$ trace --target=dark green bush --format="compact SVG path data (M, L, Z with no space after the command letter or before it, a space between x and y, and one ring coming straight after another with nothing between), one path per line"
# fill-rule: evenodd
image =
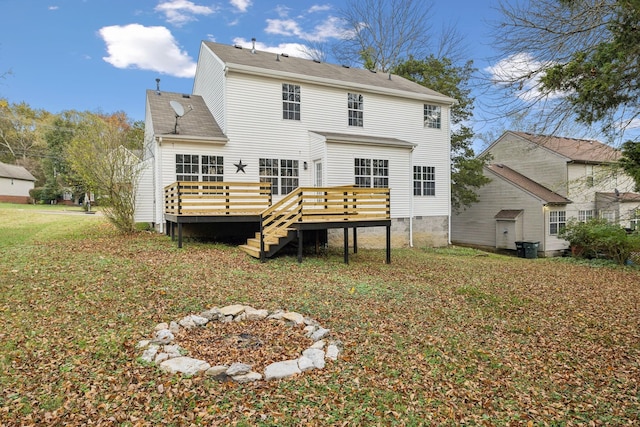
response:
M596 218L583 222L579 222L574 219L570 220L564 229L559 232L558 236L563 239L568 241L572 249L573 256L591 258L608 258L613 260L619 264L624 264L630 258L632 253L640 251L640 234L636 233L628 234L625 229L617 225L612 224L603 219Z

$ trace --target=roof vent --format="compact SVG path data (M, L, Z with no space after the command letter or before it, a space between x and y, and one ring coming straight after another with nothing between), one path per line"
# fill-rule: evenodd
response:
M392 74L390 72L388 75L388 80L392 80L392 76L391 78Z
M280 56L278 53L276 56L276 61L280 62L278 61L280 61Z
M282 53L281 56L287 58L289 57L289 54L285 53Z
M237 49L243 49L243 47L241 45L237 44L233 46Z
M503 168L505 166L502 164L497 164L495 165L499 168Z
M256 39L255 37L251 39L252 41L252 46L251 53L254 54L256 53L256 49L255 47L256 43Z
M160 78L156 78L155 80L157 85L156 91L157 95L161 95L160 86Z
M321 63L321 61L317 59L312 60L316 63Z
M342 67L345 68L350 68L350 66L345 64L342 64Z
M190 99L191 95L189 94L182 94L182 98L185 98Z
M377 73L377 71L372 69L368 71L372 72L370 73Z

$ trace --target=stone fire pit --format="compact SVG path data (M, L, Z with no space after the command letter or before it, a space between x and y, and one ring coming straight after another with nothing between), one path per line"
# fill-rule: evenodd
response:
M295 312L258 310L250 306L236 304L219 308L215 307L204 311L198 315L194 314L186 316L178 321L158 324L154 329L153 338L138 342L136 348L143 351L139 359L144 362L155 364L164 372L192 375L203 374L220 381L232 380L239 383L286 378L314 369L324 369L326 361L336 361L341 350L341 342L331 338L331 330L323 328L317 321ZM266 349L272 344L253 331L266 328L272 331L276 328L281 328L285 338L296 348L306 348L288 360L275 361L267 365L262 373L255 370L253 366L240 360L229 364L216 364L216 360L205 360L188 356L190 351L181 346L180 342L190 343L193 347L196 342L201 354L215 353L215 350L224 349L231 351L238 359L243 359L243 352ZM267 326L254 322L270 322ZM227 332L232 329L237 332ZM290 340L286 336L293 336Z

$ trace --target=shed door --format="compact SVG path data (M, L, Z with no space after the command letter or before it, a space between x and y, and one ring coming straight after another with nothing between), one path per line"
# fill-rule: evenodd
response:
M522 240L522 236L518 236L517 229L517 220L496 220L496 249L510 249L512 250L516 248L515 243L517 241Z

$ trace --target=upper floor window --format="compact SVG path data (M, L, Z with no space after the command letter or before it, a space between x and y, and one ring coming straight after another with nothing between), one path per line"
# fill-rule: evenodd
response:
M348 122L349 126L363 127L363 96L360 94L352 93L348 93Z
M440 129L441 127L441 107L436 105L424 104L424 126L429 128L433 128Z
M414 178L413 180L414 190L413 194L417 196L435 196L435 167L427 166L414 166L413 169Z
M299 164L298 160L276 159L271 159L261 158L259 161L259 174L260 182L270 182L272 194L276 195L280 194L284 195L289 193L299 186Z
M301 101L300 92L300 85L288 84L284 83L282 86L283 114L283 119L290 120L300 120L300 99Z
M593 187L594 185L594 170L593 165L586 165L586 186L589 187Z
M560 231L564 229L566 225L566 211L549 211L549 235L557 235Z
M384 159L374 159L356 158L354 161L354 165L355 185L359 187L376 188L387 188L389 184L389 167L388 160Z

